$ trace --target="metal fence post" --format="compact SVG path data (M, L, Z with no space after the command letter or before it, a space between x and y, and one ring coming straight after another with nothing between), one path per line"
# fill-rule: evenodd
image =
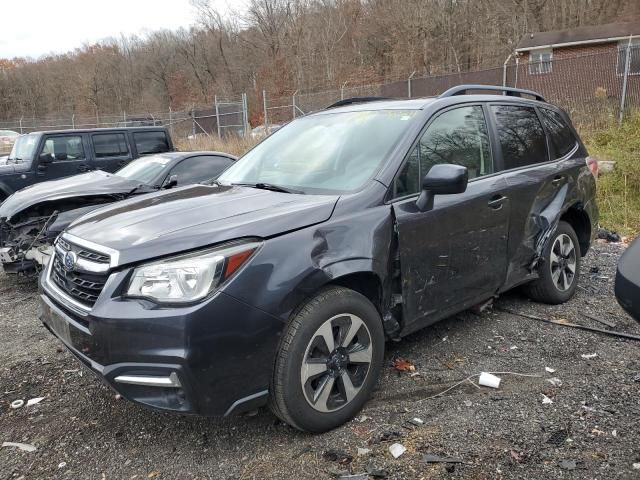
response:
M243 135L247 137L248 131L248 108L247 97L246 92L242 92L242 102L243 124Z
M72 124L72 128L75 129L75 114L76 113L72 114L72 120L71 118Z
M215 95L214 98L215 106L216 120L218 137L221 138L221 129L219 112L219 108L218 104L217 95Z
M263 90L263 109L264 121L265 133L268 133L268 129L267 110L267 105L266 90Z
M22 115L19 121L19 124L20 134L23 134L23 128L22 124L23 120L23 116Z
M196 132L196 127L195 112L195 108L192 108L191 112L192 124L192 134L195 138Z
M625 63L622 91L621 96L619 116L619 123L623 123L625 105L626 99L628 79L630 67L630 61L631 39L630 35L629 40L626 48Z
M342 84L341 89L341 100L344 100L344 90L346 86L348 83L348 81L346 81Z
M294 120L296 117L296 94L297 94L299 90L297 90L293 93L292 98L292 114Z
M507 58L503 64L503 82L502 86L505 87L507 86L507 70L508 62L512 59L513 55L514 54L510 54ZM506 92L504 92L503 95L506 95Z
M408 78L407 82L408 94L408 98L411 98L412 96L412 79L416 73L415 69Z

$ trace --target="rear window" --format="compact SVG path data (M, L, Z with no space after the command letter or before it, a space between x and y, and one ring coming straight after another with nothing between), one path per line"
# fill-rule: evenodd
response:
M536 112L534 108L508 105L493 105L492 109L495 115L505 170L517 168L544 162L549 160L547 151L546 136Z
M162 153L170 150L168 140L164 131L151 131L149 132L138 132L133 134L137 150L140 155L155 153Z
M121 133L112 133L108 134L94 134L92 137L96 158L127 156L129 152L125 135Z
M549 135L553 158L561 158L568 154L576 145L577 141L573 133L559 113L547 108L540 108L544 125Z

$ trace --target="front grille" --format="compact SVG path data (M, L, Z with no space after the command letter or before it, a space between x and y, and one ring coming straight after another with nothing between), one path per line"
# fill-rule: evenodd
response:
M72 251L79 257L91 262L103 264L110 261L109 256L84 249L63 240L59 238L57 245L61 248L56 248L52 264L50 279L60 289L75 300L88 307L92 307L103 289L109 275L108 272L104 273L91 273L78 270L76 266L71 270L67 270L64 266L64 256L68 251Z

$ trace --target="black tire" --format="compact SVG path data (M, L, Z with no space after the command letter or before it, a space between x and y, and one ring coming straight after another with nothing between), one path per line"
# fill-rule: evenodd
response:
M270 409L283 421L300 430L312 432L324 432L337 427L353 418L360 410L372 392L380 374L384 357L385 338L380 315L372 303L362 295L344 287L328 287L321 291L294 312L283 334L275 364L270 390ZM322 406L320 399L314 408L310 399L313 384L330 385L324 407L339 406L333 411L318 411ZM337 346L333 355L321 352L327 345L319 331L328 325ZM308 374L309 360L314 360L327 371L309 376L305 384L304 376ZM364 374L366 363L350 363L357 353L366 351L371 360ZM346 394L345 373L352 388L359 384L357 393L348 401ZM348 350L341 350L352 329L357 332L349 344ZM317 351L326 355L327 361L320 355L316 358L311 358ZM335 376L333 382L329 383L330 376ZM341 353L347 353L347 361Z
M541 303L554 304L558 304L565 303L573 297L579 280L581 261L581 256L579 242L576 234L572 226L568 222L560 221L556 230L549 240L543 252L542 261L539 268L539 278L526 286L525 291L530 298ZM562 279L562 273L560 273L559 279L554 279L554 272L558 272L558 268L564 268L565 272L565 278L569 280L568 270L560 265L556 262L552 262L552 254L557 254L558 250L553 251L559 241L567 237L571 240L573 249L575 253L575 272L572 278L570 278L570 286L564 290L561 285L564 281ZM570 263L570 259L565 259L565 263ZM554 268L554 263L557 268Z

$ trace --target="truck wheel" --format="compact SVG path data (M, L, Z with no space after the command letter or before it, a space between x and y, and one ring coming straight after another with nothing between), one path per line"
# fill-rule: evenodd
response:
M555 232L549 240L543 252L543 261L539 269L539 278L525 287L529 297L536 301L549 304L561 304L572 298L575 292L579 278L581 262L581 255L577 236L571 225L561 220Z
M383 364L385 339L380 316L373 304L364 296L354 291L340 287L328 287L308 301L294 314L283 335L276 361L270 389L270 408L279 418L298 429L311 432L322 432L330 430L348 421L358 413L370 395L377 381Z

